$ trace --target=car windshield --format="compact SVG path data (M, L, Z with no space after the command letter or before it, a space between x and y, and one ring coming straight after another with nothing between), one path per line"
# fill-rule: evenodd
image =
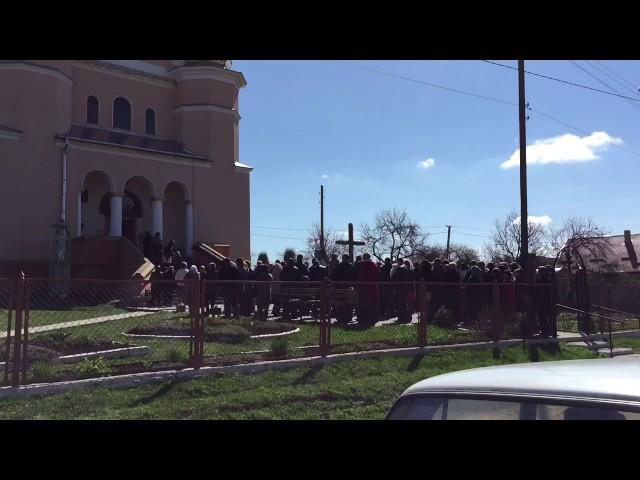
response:
M618 406L609 406L587 404L583 405L576 404L542 403L530 400L518 400L514 399L500 400L477 398L451 398L422 395L412 395L399 399L387 418L391 420L640 420L640 412L623 410Z

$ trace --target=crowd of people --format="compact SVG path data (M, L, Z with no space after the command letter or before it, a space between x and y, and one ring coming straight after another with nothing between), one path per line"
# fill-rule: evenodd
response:
M525 281L523 269L516 263L452 262L441 259L413 263L407 259L374 261L368 253L356 257L353 263L349 255L332 255L326 267L313 258L311 263L304 261L303 255L272 263L257 261L253 269L248 260L226 258L218 265L212 262L207 266L188 265L172 248L174 242L169 242L162 252L161 262L157 262L152 277L152 302L167 304L174 295L187 306L192 294L185 280L194 279L206 280L206 310L223 313L226 318L253 316L264 321L269 316L291 318L299 314L302 307L309 314L317 313L317 309L290 301L287 285L308 286L318 289L318 284L308 283L328 280L335 291L353 289L358 291L353 305L343 304L331 308L330 315L343 325L352 322L355 313L358 324L371 325L382 319L397 318L398 323L409 323L418 309L416 282L428 282L430 321L443 306L462 324L474 324L481 311L493 303L493 290L489 284L463 289L445 284L487 284L496 282L500 284L500 302L503 313L506 317L525 310L524 291L516 285ZM550 318L548 290L533 291L540 326L544 333L549 330ZM536 272L536 282L551 283L553 275L553 267L539 267ZM160 280L174 280L174 284L153 287L153 281ZM151 245L152 253L160 253L155 235ZM222 297L223 309L216 306L216 300Z

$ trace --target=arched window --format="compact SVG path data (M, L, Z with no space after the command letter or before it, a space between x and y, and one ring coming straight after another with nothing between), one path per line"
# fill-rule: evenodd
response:
M119 97L114 100L113 111L113 127L122 129L131 130L131 108L129 102L125 98Z
M149 108L148 108L145 113L145 133L155 135L156 133L155 117L155 113L153 109Z
M99 105L98 100L95 96L89 96L87 99L87 123L92 124L98 124L99 109Z

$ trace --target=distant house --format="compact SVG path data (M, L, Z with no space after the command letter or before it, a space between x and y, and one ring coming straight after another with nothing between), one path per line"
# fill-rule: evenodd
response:
M593 272L614 273L640 273L640 269L636 248L640 243L640 234L631 234L630 230L625 230L623 235L614 235L601 238L604 248L600 249L602 251L593 253L584 247L579 249L580 254L584 263L586 269ZM566 266L566 260L560 258L557 264ZM577 259L573 259L573 263L572 267L577 267Z

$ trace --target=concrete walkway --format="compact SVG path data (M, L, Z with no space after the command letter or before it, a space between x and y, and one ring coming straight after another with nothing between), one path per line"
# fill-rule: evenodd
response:
M144 316L152 314L156 312L148 312L144 311L142 312L132 312L114 315L105 316L79 320L32 327L29 328L29 334L68 328L70 328L119 320ZM4 331L0 333L0 338L5 338L8 334ZM15 330L11 330L11 336L15 335Z

